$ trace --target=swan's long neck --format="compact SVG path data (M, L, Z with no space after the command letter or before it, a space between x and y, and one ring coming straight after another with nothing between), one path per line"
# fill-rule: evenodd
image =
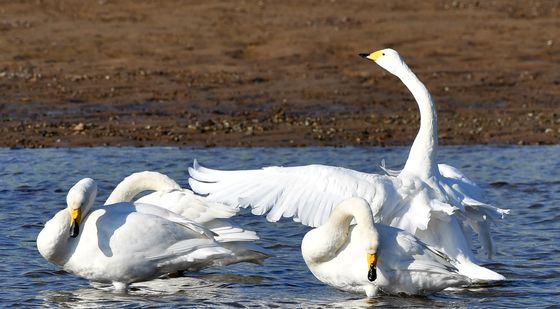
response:
M373 224L373 217L368 204L362 200L357 198L353 198L343 202L336 207L325 224L309 233L314 233L314 237L318 237L317 241L309 239L308 244L314 248L307 248L307 258L314 262L321 262L332 259L348 240L350 229L350 225L353 219L356 221L356 229L365 234L364 239L371 239L377 244L378 236Z
M336 229L348 230L349 226L353 219L355 219L357 225L361 227L373 229L373 217L369 205L364 201L358 198L352 198L339 204L332 213L329 219L326 223L325 226Z
M68 258L67 255L66 250L69 239L70 223L70 216L67 210L63 210L55 215L55 217L48 221L43 229L39 234L37 238L37 247L41 255L50 262L59 265L63 265Z
M97 186L94 180L89 178L84 178L74 185L69 191L67 197L67 208L58 212L52 219L47 222L37 238L37 247L42 256L50 262L59 265L64 265L73 253L73 247L75 247L81 237L70 239L71 235L71 212L77 209L79 215L81 209L81 217L77 219L81 226L85 226L88 215L92 210L97 192ZM77 236L80 232L76 235L71 236L73 237ZM78 225L73 226L78 228ZM83 230L83 227L79 230Z
M153 191L181 189L181 187L172 179L160 173L146 171L144 172L135 173L127 177L121 182L117 186L110 195L105 203L107 205L122 202L127 202L132 201L133 198L140 193L146 191Z
M411 148L408 158L402 172L415 174L421 177L429 177L437 174L435 159L438 142L438 133L437 112L430 94L425 86L408 67L403 62L403 68L396 74L401 80L413 95L418 105L420 113L420 128Z

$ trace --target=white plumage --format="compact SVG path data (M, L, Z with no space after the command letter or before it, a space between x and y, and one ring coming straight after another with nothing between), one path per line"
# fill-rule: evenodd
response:
M37 238L37 247L42 256L50 262L60 266L65 270L93 281L111 283L119 290L125 290L130 283L149 280L170 273L187 270L195 270L214 265L224 265L245 261L259 262L266 254L256 251L250 256L238 256L235 251L237 243L244 247L242 242L221 242L215 232L202 225L163 208L151 204L123 202L96 208L92 207L97 191L97 186L92 179L87 178L80 181L70 189L67 198L68 208L58 212L52 219L47 222Z
M142 193L149 191L155 191L136 200L135 203L145 203L155 205L166 209L182 216L188 219L203 225L217 234L214 238L222 242L227 242L240 241L245 242L259 239L256 233L252 231L246 230L226 220L236 214L236 210L219 203L211 202L200 196L196 195L190 190L181 188L174 180L163 174L151 171L144 171L131 174L118 184L112 192L105 203L107 205L113 203L125 201L130 202ZM238 243L239 250L235 253L242 255L242 251L246 251L247 247L263 253L264 249L244 243ZM249 255L252 252L244 252Z
M420 128L403 169L397 172L387 170L388 175L369 174L343 168L320 165L293 167L268 167L257 170L235 171L222 171L202 167L195 161L193 167L189 169L190 176L189 183L194 192L205 195L207 200L224 203L234 207L251 207L254 214L261 215L268 213L267 219L274 222L282 217L293 217L304 224L315 227L325 222L336 204L349 197L362 197L369 203L376 221L408 231L426 243L447 254L458 261L457 267L460 273L474 280L502 280L504 277L486 268L476 265L471 240L475 232L490 258L494 251L494 246L491 239L490 228L495 219L503 217L508 211L481 202L482 193L479 187L458 170L448 165L436 163L437 139L437 116L434 104L428 91L394 50L384 49L364 56L372 60L401 79L414 96L419 107L421 118Z
M469 284L470 280L459 273L453 265L454 261L443 253L429 247L407 232L382 224L374 224L372 214L366 201L360 198L351 198L344 201L333 210L329 219L321 226L308 232L302 242L302 254L308 267L319 280L342 290L365 294L370 297L377 295L378 290L390 294L424 295L442 290L449 287L455 287ZM367 258L372 255L376 256L373 263L375 279L367 277L372 264ZM356 225L349 225L354 218Z

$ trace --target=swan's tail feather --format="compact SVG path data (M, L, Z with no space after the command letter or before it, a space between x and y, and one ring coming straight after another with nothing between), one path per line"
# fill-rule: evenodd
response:
M164 251L145 256L147 260L158 261L164 265L168 263L175 263L178 261L193 262L197 260L206 260L212 257L223 255L229 255L233 253L229 249L219 246L213 241L203 238L195 238L181 241L171 246Z
M225 247L233 252L233 255L224 258L218 261L219 265L223 266L236 263L245 262L261 265L263 264L264 260L272 256L272 254L266 250L259 246L253 243L243 242L233 242L231 243L227 243L221 244Z
M223 266L235 263L244 262L248 262L257 264L261 264L267 258L271 256L269 252L263 248L255 244L254 241L259 239L258 235L253 231L246 230L222 220L215 220L207 223L206 226L213 232L217 234L214 238L222 246L230 251L234 254L223 257L216 261L213 265Z
M214 220L206 223L206 227L216 234L214 237L215 240L221 243L241 241L247 241L245 242L254 241L260 239L256 232L244 229L240 227L231 224L225 221L221 220Z

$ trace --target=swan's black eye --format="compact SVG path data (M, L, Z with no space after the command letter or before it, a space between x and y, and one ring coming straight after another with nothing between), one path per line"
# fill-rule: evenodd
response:
M385 56L385 53L382 53L382 56Z

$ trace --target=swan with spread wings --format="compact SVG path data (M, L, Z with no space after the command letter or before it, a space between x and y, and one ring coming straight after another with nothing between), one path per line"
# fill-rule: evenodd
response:
M224 203L233 207L251 207L254 214L259 215L267 214L268 221L276 221L283 217L292 217L303 224L316 227L326 222L335 205L350 197L362 197L368 202L377 222L382 223L408 231L426 243L455 259L460 273L475 281L504 280L503 276L489 269L476 264L477 260L473 252L472 238L475 233L490 259L495 251L490 229L495 220L503 218L508 211L482 202L482 191L475 183L454 167L436 162L437 146L437 117L435 105L427 89L393 49L385 49L360 56L374 61L380 66L400 79L414 96L420 110L420 127L402 171L387 171L387 175L370 174L339 167L320 165L312 165L292 167L280 167L274 166L253 170L226 171L206 168L195 162L189 170L190 175L189 184L194 191L205 196L207 200Z

